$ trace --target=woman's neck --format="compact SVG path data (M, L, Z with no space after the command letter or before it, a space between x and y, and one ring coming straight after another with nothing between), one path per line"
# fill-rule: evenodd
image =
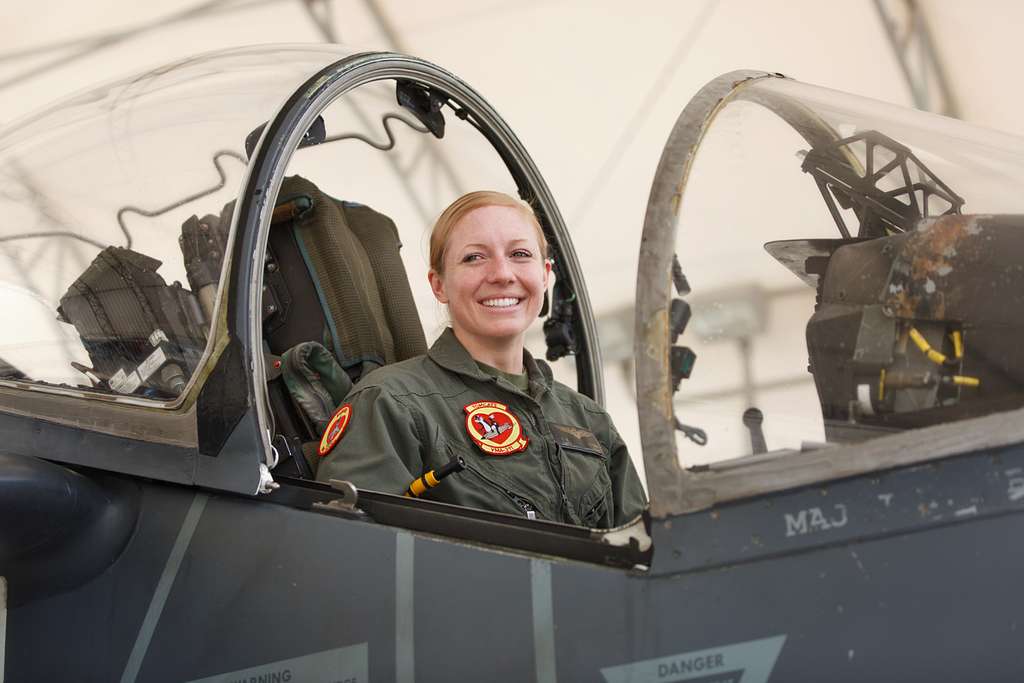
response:
M463 333L457 328L453 328L454 334L473 359L509 374L520 374L524 372L524 333L510 339L483 339Z

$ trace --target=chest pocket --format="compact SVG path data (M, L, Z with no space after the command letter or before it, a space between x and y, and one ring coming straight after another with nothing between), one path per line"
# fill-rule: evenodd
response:
M550 423L550 428L560 453L563 473L563 482L567 497L582 525L592 527L608 527L612 516L612 491L608 455L594 434L580 427Z
M447 458L462 457L466 468L456 477L449 478L442 486L452 484L435 499L462 505L534 518L563 522L557 508L549 502L558 500L554 484L548 477L537 479L536 474L539 463L520 454L516 456L500 457L483 455L478 449L455 443L442 442L441 448L449 454ZM539 490L549 481L550 491Z

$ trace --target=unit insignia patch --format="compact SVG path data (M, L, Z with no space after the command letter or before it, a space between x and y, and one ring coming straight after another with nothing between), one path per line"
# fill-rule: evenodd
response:
M510 455L524 450L528 444L528 438L524 435L519 419L507 409L506 405L491 401L481 401L464 406L467 432L475 444L486 453L492 455Z
M336 410L330 419L325 429L318 448L318 453L320 457L326 456L341 439L349 422L351 414L351 404L346 403Z

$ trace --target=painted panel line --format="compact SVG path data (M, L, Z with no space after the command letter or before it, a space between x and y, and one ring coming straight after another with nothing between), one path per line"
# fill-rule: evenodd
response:
M121 683L134 683L138 674L170 591L209 497L207 493L197 493L194 498L182 524L141 626L121 679Z
M4 682L5 658L6 628L6 612L7 594L6 579L0 576L0 683Z
M554 632L554 626L551 563L534 558L531 562L531 581L534 645L535 666L537 683L557 683Z
M415 677L414 621L414 553L415 539L412 534L399 532L396 537L396 585L395 594L396 598L395 631L396 683L414 683Z

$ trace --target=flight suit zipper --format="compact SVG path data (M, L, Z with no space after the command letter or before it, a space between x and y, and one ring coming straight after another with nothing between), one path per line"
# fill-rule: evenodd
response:
M473 473L490 486L499 490L514 504L521 509L524 515L529 519L537 519L537 508L533 503L524 497L513 492L487 476L470 464L466 462L466 470Z
M508 492L511 498L523 509L525 516L529 519L536 519L536 511L530 502L510 492Z
M551 437L542 427L541 419L531 410L523 408L523 412L530 418L530 424L539 436L543 443L544 455L543 459L547 465L548 471L558 491L562 508L570 523L578 525L582 525L572 508L564 484L564 460L561 453L561 448L557 443L553 444ZM557 462L558 466L562 471L561 475L556 471L552 456ZM539 402L527 394L528 398L535 404L539 406Z
M604 495L602 496L587 510L583 517L584 524L593 517L595 511L605 503Z
M561 499L561 503L570 523L582 526L584 522L577 517L565 488L565 458L562 446L556 442L552 444L550 440L546 438L545 448L548 454L553 453L557 460L559 472L555 472L555 466L551 461L550 457L545 457L548 463L549 469L558 489Z

